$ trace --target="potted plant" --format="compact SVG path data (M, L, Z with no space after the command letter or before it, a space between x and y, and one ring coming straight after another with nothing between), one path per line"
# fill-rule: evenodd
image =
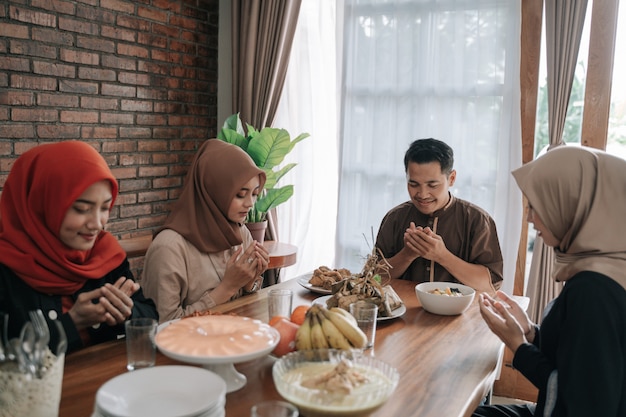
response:
M248 153L257 166L265 171L266 181L264 189L257 199L256 203L247 215L246 223L250 229L253 223L266 223L267 212L288 200L293 194L294 190L293 185L287 185L277 186L278 181L298 164L290 163L281 168L277 168L283 161L286 155L290 153L296 144L311 135L307 133L302 133L292 140L289 133L284 129L268 127L259 130L246 123L246 133L238 112L227 118L216 138L238 146Z

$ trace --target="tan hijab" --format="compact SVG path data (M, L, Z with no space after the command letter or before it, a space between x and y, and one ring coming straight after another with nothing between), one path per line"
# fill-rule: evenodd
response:
M175 230L189 241L199 250L205 253L213 253L223 251L242 243L241 224L230 221L227 217L228 210L232 201L243 185L256 175L260 176L260 189L265 185L266 175L241 148L217 139L209 139L201 145L192 162L186 177L182 192L161 230L166 229Z
M555 275L556 281L565 281L580 271L594 271L610 277L626 289L626 160L592 148L582 147L562 146L549 151L543 156L512 172L520 188L545 225L561 243L555 249L557 268Z

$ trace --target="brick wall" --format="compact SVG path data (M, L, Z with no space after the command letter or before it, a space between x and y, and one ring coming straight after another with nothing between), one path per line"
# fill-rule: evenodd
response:
M120 195L107 229L121 238L150 233L164 221L171 202L177 198L190 160L201 142L217 133L217 95L218 0L88 0L76 1L54 0L11 0L0 3L0 191L15 159L26 150L42 143L61 140L82 140L94 146L107 160L120 184ZM135 260L134 269L141 268L141 260Z

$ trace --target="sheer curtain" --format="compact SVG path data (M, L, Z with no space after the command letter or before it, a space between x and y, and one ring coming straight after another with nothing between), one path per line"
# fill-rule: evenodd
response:
M297 263L280 271L282 281L311 271L321 265L333 266L335 253L334 239L336 223L338 178L337 105L338 95L335 23L335 1L302 0L299 18L291 53L288 71L273 126L287 129L293 138L303 132L308 132L311 136L298 144L285 160L299 164L280 181L286 184L294 184L294 195L288 202L277 207L278 227L281 241L298 245Z
M345 0L344 33L344 68L342 90L341 166L337 242L337 264L357 270L363 265L363 257L372 251L372 235L376 234L382 218L390 208L408 199L403 162L404 153L412 140L433 137L445 141L454 149L457 180L452 191L459 197L474 202L488 211L496 221L505 263L505 290L511 293L521 225L521 196L509 172L521 164L519 69L521 6L519 0L457 1L409 1Z

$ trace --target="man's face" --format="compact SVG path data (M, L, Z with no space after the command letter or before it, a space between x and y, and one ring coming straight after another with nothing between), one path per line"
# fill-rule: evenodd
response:
M424 214L429 215L442 208L448 203L449 199L448 189L455 183L456 171L454 170L447 176L442 172L439 162L432 162L420 164L413 162L409 162L407 169L407 189L413 203L418 210Z

